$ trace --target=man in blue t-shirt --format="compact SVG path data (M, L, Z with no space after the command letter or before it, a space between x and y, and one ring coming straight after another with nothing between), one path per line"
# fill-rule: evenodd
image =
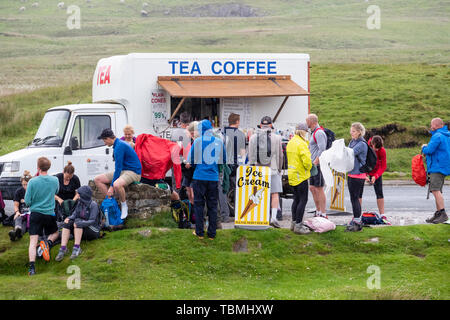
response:
M30 225L29 232L30 236L29 253L29 260L30 264L29 271L29 275L33 275L36 273L35 269L36 249L39 237L46 235L47 239L40 242L39 246L42 251L42 256L46 261L50 261L50 250L53 245L53 242L57 240L59 236L55 212L55 196L59 190L59 182L57 178L47 173L51 166L50 160L44 157L38 158L38 176L31 179L28 184L24 199L31 212L30 217Z
M115 164L115 171L99 175L95 177L94 182L101 193L110 197L117 193L121 202L121 219L125 219L128 214L128 207L126 201L126 195L124 187L134 182L139 182L141 178L141 163L134 149L127 143L117 138L116 137L111 129L108 128L103 130L98 139L102 139L105 145L114 149L113 153Z

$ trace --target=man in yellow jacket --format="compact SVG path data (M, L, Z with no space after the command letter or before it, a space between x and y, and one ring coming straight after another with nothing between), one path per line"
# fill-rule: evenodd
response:
M302 223L305 209L308 199L308 180L312 174L310 172L312 167L311 154L308 147L307 131L308 127L305 123L301 123L296 126L295 136L288 142L286 151L288 162L288 173L289 185L293 186L294 194L294 200L292 206L292 217L291 230L298 234L306 234L311 232L309 228Z

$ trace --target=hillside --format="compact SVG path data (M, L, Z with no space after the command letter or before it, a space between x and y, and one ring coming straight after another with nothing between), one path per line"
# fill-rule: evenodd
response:
M420 63L437 64L448 63L450 44L448 40L450 7L444 0L379 0L375 1L353 0L338 1L332 0L246 0L233 2L221 0L144 0L149 5L143 8L143 0L126 0L123 4L118 0L70 0L63 9L56 7L60 0L41 0L38 7L31 7L34 1L2 0L0 7L0 95L32 90L43 87L72 84L91 80L95 63L102 57L133 52L302 52L311 54L312 63L374 63L379 64L402 63ZM370 5L377 5L380 9L380 30L369 30L366 23L371 14L367 12ZM80 29L69 29L73 12L67 13L67 5L77 5L80 10ZM147 12L147 16L141 16L142 8Z

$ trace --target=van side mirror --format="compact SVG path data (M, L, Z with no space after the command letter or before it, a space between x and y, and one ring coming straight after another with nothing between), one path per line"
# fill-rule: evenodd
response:
M64 155L72 155L72 148L70 146L66 146L64 150Z

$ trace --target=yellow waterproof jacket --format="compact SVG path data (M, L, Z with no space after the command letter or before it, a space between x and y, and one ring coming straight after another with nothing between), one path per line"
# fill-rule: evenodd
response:
M304 181L310 178L310 171L312 167L311 154L308 148L308 143L304 139L297 135L294 136L287 145L286 151L287 155L288 163L288 173L289 185L294 186L298 185Z

